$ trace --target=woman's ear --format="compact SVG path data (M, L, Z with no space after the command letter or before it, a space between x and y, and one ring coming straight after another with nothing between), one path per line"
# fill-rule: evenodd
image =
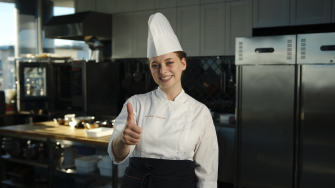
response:
M183 68L182 66L182 70L185 70L187 65L185 57L184 59L183 57L181 61Z

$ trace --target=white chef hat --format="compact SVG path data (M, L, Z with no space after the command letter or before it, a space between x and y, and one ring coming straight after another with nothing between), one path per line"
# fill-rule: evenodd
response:
M182 51L182 49L177 37L174 32L169 22L165 16L161 13L157 12L157 13L151 15L148 21L149 28L147 51L147 58L159 56L165 54L172 52L178 51Z

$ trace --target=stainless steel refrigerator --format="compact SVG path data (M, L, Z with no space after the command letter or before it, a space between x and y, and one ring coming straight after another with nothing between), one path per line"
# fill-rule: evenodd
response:
M296 73L297 69L296 60L296 35L288 35L286 36L242 38L236 38L236 54L235 58L237 74L237 108L236 113L237 121L236 134L237 168L235 186L243 188L291 188L293 184L295 159L295 134L296 116L295 112L296 92Z
M335 187L335 33L325 33L321 34L308 34L268 37L236 38L237 93L236 128L236 167L235 186L241 188L304 188Z
M298 188L305 188L330 187L335 187L335 33L326 33L322 34L302 34L297 36L297 58L299 82L298 84L300 101L299 106L300 112L299 135L299 153Z

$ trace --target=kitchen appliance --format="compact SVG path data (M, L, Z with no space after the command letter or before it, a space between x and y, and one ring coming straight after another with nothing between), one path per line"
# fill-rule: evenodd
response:
M297 85L299 89L300 102L298 107L300 112L299 114L300 126L298 127L299 137L299 147L298 154L299 158L298 169L298 188L333 187L335 184L335 175L334 171L335 167L335 139L334 135L335 131L335 77L335 33L323 33L321 34L301 34L297 36L297 58L299 81Z
M51 85L50 74L50 68L52 64L49 62L43 62L35 61L29 58L16 59L16 77L19 82L17 84L17 103L18 111L27 111L34 110L36 111L40 109L49 109L49 102L51 99L51 88L49 88Z
M102 62L104 61L103 48L103 44L94 36L88 36L86 37L85 38L85 43L89 45L89 47L91 50L91 55L90 60L95 60L97 62Z
M23 61L17 60L17 77L19 81L17 90L18 96L18 107L19 111L44 109L54 112L74 113L83 112L82 114L96 112L102 112L106 114L118 114L118 109L117 105L119 97L119 76L118 63L114 62L100 62L80 60L78 61L66 61L61 63L57 63L53 61L34 63L31 61L43 61L37 58Z
M58 16L54 16L48 21L44 27L45 38L62 39L75 40L84 41L85 36L95 36L100 41L111 40L111 35L112 31L111 28L112 18L111 14L107 14L98 12L90 11L80 12L73 14Z
M237 112L236 157L237 155L235 185L240 187L255 188L302 188L331 187L335 184L334 173L335 165L334 161L335 155L334 137L335 111L335 73L335 33L321 33L319 34L305 34L269 37L237 38L236 43L237 89Z
M94 60L98 62L110 61L111 57L111 48L112 18L111 14L102 13L93 11L86 11L67 15L54 16L44 25L45 38L60 39L75 40L80 41L84 41L88 44L90 49L92 50L90 60Z
M285 36L243 38L236 38L236 52L235 56L237 85L236 94L237 92L236 131L237 161L235 185L244 188L291 188L294 182L294 168L295 160L294 146L296 117L295 111L296 95L296 39L296 35L287 35Z

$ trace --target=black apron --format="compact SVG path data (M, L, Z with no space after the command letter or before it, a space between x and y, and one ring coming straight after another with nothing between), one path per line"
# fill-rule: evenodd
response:
M130 158L129 167L126 168L124 176L122 181L121 188L184 188L196 188L196 179L194 167L194 162L189 160L169 160L161 159L143 158L134 157Z

